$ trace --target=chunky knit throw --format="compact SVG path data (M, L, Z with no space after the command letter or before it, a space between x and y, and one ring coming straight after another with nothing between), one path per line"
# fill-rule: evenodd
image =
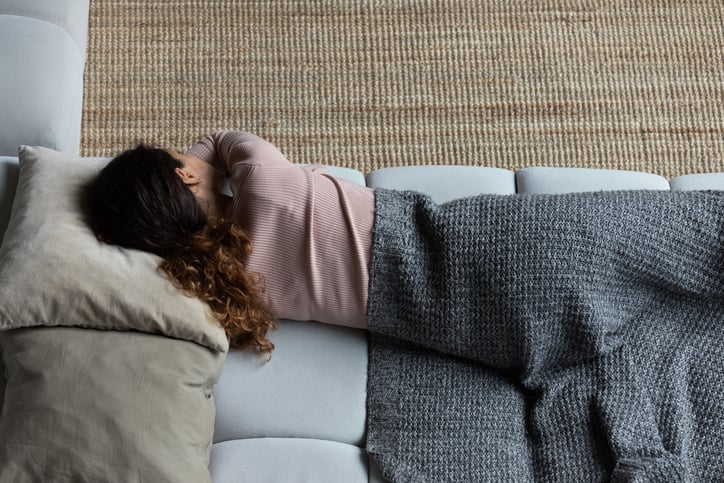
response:
M567 482L598 481L724 481L724 193L631 191L557 195L477 196L437 206L421 193L378 190L368 314L371 340L368 392L368 452L389 480L406 482L521 481Z

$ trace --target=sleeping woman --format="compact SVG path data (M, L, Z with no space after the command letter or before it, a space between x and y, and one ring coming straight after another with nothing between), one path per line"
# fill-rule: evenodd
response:
M184 154L143 146L119 154L87 187L87 209L92 229L101 240L154 253L163 258L161 267L178 287L208 303L225 328L232 347L269 352L273 347L266 334L280 317L361 328L515 372L531 383L545 369L563 367L616 350L645 321L671 320L670 311L709 307L719 318L722 288L722 231L724 212L721 192L622 191L563 195L480 195L438 205L422 194L369 188L335 178L322 167L293 165L274 145L252 134L227 129L208 135ZM229 177L232 196L224 195L220 187Z
M184 154L142 145L122 153L112 160L88 186L86 203L91 225L99 239L126 247L152 252L163 258L161 268L177 286L208 303L225 328L232 348L250 347L263 352L272 351L273 345L265 335L278 318L307 319L365 329L368 280L374 211L374 193L372 189L334 178L321 166L298 166L290 163L275 146L255 135L227 129L207 136ZM221 189L227 177L233 196L226 196Z

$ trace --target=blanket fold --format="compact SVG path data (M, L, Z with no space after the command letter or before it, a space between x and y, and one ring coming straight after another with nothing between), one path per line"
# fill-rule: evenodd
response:
M723 477L724 437L724 364L724 195L719 192L626 191L559 195L484 195L436 205L423 194L380 190L377 195L368 316L372 336L368 388L368 449L388 478L398 481L625 481L638 481L665 475L667 481L716 480Z

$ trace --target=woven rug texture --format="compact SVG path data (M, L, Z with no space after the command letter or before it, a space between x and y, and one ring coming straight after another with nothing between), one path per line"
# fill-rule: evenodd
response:
M205 133L221 127L252 131L274 142L292 161L352 167L364 172L379 168L417 164L458 164L518 169L530 166L568 166L649 171L669 178L688 173L724 171L724 2L716 0L322 0L91 0L81 151L85 156L109 156L141 140L183 150Z

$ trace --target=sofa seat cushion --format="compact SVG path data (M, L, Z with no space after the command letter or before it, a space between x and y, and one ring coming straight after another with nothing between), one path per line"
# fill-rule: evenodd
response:
M366 408L367 334L363 331L311 322L281 321L278 329L269 335L276 347L270 360L249 351L231 351L228 355L215 394L217 411L214 442L246 438L279 437L314 438L361 446L364 439Z
M214 483L235 483L241 481L260 483L306 483L368 483L367 456L363 449L353 445L321 440L293 438L258 438L226 441L214 444L211 451L210 472Z

